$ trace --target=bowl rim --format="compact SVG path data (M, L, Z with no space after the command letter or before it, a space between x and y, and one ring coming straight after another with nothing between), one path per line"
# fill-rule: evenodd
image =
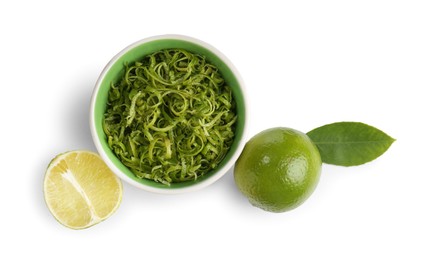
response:
M115 55L106 65L100 74L95 84L90 103L89 122L91 135L95 146L100 156L111 170L120 178L126 182L138 188L151 192L163 194L177 194L195 191L199 190L208 186L215 182L226 174L234 165L244 148L246 141L248 129L249 114L248 110L249 104L244 82L239 72L230 60L221 52L213 46L201 40L188 36L177 34L164 34L149 37L139 40L129 45ZM103 148L95 126L95 106L99 90L106 75L115 62L127 52L132 49L140 45L157 40L178 40L185 41L196 44L210 51L225 63L238 82L239 88L242 94L244 106L244 125L237 149L234 152L232 156L223 167L218 170L211 176L204 180L185 187L171 188L165 188L154 187L135 181L119 169L110 159Z

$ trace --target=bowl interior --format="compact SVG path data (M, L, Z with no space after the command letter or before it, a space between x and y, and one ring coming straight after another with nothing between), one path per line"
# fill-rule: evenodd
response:
M158 39L133 45L122 52L107 66L97 84L97 93L93 107L93 124L94 130L98 136L101 147L108 158L119 170L131 179L143 185L151 186L151 188L168 189L178 189L198 184L205 181L210 178L226 165L234 155L239 146L244 135L245 121L245 101L240 83L235 74L230 68L218 55L207 48L190 41L178 39ZM107 139L102 127L102 123L111 82L116 81L122 76L125 63L131 63L140 59L154 52L164 49L169 49L176 48L184 49L193 53L204 55L209 62L217 67L227 83L231 87L236 104L236 110L238 117L235 129L235 137L231 147L224 159L217 168L200 177L196 180L179 183L174 183L169 186L146 179L141 179L135 176L114 154L110 147L108 146Z

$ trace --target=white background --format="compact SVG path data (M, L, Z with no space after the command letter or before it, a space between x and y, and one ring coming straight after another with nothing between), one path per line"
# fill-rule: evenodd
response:
M40 1L1 1L0 6L0 100L1 176L0 259L328 259L422 259L421 245L422 237L421 105L422 63L422 1L357 0L351 1L182 1ZM290 212L277 214L266 212L252 206L235 188L232 170L214 184L200 191L181 195L159 195L143 191L124 183L124 196L120 208L107 220L86 230L74 231L59 224L48 211L43 199L42 186L45 170L49 162L56 154L75 149L95 150L88 127L88 115L91 92L102 69L114 55L129 44L146 37L169 33L184 34L208 42L228 56L243 76L250 99L251 120L249 137L269 127L288 126L305 132L322 125L338 121L361 121L383 130L397 140L385 154L373 162L361 166L347 168L324 165L319 185L313 195L300 207Z

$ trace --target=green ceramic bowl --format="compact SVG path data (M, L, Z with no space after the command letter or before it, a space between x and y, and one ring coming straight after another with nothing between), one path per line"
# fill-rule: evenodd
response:
M171 194L197 190L213 183L227 173L240 155L246 142L247 107L244 84L239 74L233 65L220 51L206 43L190 37L179 35L164 35L147 38L139 41L127 47L115 56L106 66L100 75L93 92L90 111L90 127L94 143L100 155L113 172L123 180L135 186L149 191L161 193ZM193 53L197 53L205 56L207 61L217 66L229 86L231 86L236 104L238 117L234 141L229 151L217 168L211 171L194 181L172 184L169 186L146 179L141 179L135 176L114 154L107 143L105 134L102 127L102 123L106 106L110 84L114 80L121 77L125 63L135 61L161 49L177 48L184 49Z

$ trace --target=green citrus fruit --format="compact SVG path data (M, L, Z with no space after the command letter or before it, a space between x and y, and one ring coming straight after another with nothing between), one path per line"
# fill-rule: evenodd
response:
M318 183L322 164L319 152L317 148L307 135L299 131L293 129L280 127L266 130L256 135L249 140L246 145L235 165L234 174L235 182L240 191L248 198L251 204L264 210L274 212L284 212L295 208L300 205L312 194Z
M57 220L65 226L74 229L82 229L87 228L101 222L111 216L117 209L120 204L122 197L122 184L120 179L111 171L98 154L88 151L71 151L59 155L52 160L48 166L44 179L44 194L45 200L50 211Z

